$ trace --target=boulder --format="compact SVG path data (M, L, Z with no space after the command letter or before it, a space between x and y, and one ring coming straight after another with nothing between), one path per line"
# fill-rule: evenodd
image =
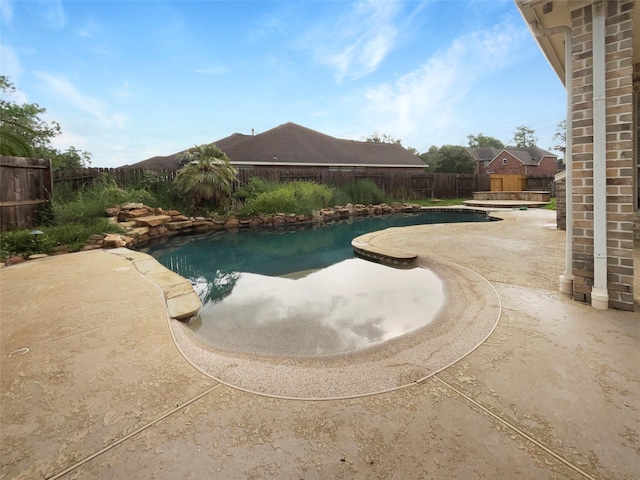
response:
M234 229L239 227L239 222L237 218L233 216L231 216L224 224L224 228L227 229Z
M127 235L135 239L143 235L148 234L149 230L149 227L136 227L138 228L133 228L127 229Z
M172 217L165 215L153 215L149 216L137 217L135 221L137 225L135 226L140 226L155 227L171 221Z
M120 208L118 207L111 207L106 209L106 213L108 217L117 217L120 211Z
M149 228L149 236L152 238L156 238L164 236L167 234L167 230L166 226L162 225L158 225L160 226L154 226Z
M81 251L86 251L99 249L104 247L101 245L95 245L87 244L81 248ZM107 248L106 246L105 248Z
M128 210L141 209L145 206L143 203L131 202L124 204L119 207L123 210Z
M102 248L116 248L125 247L127 243L125 239L121 236L116 234L107 234L104 238L102 244Z
M193 222L186 220L184 221L179 221L167 223L166 226L169 230L181 230L183 229L192 227L193 223Z
M18 255L16 256L10 257L6 259L5 259L4 263L8 266L9 266L25 262L26 261L24 257L22 256Z
M138 209L134 209L126 211L125 214L126 218L135 218L147 216L149 213L147 209L145 208L142 208Z

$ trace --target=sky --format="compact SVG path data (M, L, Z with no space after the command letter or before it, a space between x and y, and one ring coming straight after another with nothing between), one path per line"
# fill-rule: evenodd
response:
M375 132L389 135L421 153L433 145L467 145L467 135L483 133L509 144L518 125L534 129L541 149L557 144L552 138L566 114L566 94L561 82L544 57L512 0L334 1L200 1L0 0L0 74L7 76L17 89L13 99L19 103L36 103L47 110L42 118L59 123L63 132L52 144L62 151L71 146L91 153L93 167L115 167L133 163L158 155L167 155L201 144L214 142L234 133L259 134L289 121L338 138L361 140Z

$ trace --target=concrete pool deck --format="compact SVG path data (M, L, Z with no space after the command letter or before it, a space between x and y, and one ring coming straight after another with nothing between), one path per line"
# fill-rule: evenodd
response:
M466 266L492 283L502 301L502 316L494 333L470 355L426 380L392 392L344 400L286 400L251 394L222 384L197 371L181 356L172 339L163 289L142 275L126 257L95 251L40 259L0 270L0 478L285 478L290 479L359 478L424 478L631 479L640 477L640 312L600 311L573 301L557 291L558 276L564 269L564 232L555 229L555 212L547 210L501 211L502 222L434 225L390 229L376 235L375 244Z

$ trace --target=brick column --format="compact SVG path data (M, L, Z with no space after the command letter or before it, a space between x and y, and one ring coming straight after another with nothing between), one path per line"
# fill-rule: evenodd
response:
M607 284L610 307L626 310L634 310L633 285L634 268L633 261L634 205L635 201L634 182L635 157L633 137L632 27L634 0L607 0L606 5L606 96L607 252ZM574 90L573 95L573 173L572 192L574 225L573 232L573 250L574 300L589 302L594 277L593 218L593 114L592 7L588 6L572 12L572 55Z

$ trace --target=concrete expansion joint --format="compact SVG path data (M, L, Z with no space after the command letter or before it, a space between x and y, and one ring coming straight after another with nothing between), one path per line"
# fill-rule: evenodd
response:
M84 464L105 453L147 429L152 426L192 404L215 390L222 385L218 383L195 397L179 405L142 426L98 451L77 462L64 470L54 475L46 478L49 480L55 480L71 472Z
M481 410L526 440L542 450L589 480L597 480L597 479L582 469L548 447L502 417L476 401L446 381L442 379L436 373L432 378L438 381L453 391L465 400Z

